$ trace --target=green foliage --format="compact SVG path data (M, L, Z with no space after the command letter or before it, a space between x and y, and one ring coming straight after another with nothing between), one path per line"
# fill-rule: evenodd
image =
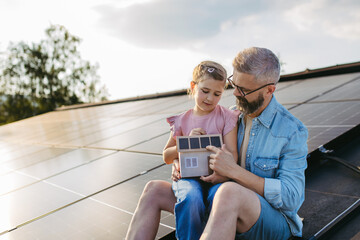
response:
M106 100L108 94L104 86L100 86L99 76L97 75L98 65L93 65L89 62L82 59L78 50L80 42L79 38L70 34L63 26L56 25L52 25L45 31L46 38L37 43L28 44L24 42L9 45L7 57L3 60L0 75L0 113L1 111L0 123L10 122L56 109L56 108L64 105L68 105Z

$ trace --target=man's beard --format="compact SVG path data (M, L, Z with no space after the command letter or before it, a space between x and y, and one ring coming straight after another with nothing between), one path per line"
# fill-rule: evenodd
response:
M246 115L247 115L251 114L255 112L263 105L264 101L264 97L260 94L257 99L252 102L248 102L246 98L245 97L237 96L236 95L237 101L236 99L237 106L242 113Z

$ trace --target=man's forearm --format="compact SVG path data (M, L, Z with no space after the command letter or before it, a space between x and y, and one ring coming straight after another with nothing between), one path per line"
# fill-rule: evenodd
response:
M230 170L228 177L230 178L241 185L255 192L264 197L264 187L265 179L254 174L250 172L238 165L237 164L231 172Z

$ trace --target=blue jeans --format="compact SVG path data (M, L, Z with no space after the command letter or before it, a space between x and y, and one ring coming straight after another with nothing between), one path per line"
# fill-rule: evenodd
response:
M182 240L195 240L199 239L205 227L211 209L214 196L221 183L215 185L201 181L197 178L188 178L186 179L181 179L177 182L173 182L172 187L174 193L177 200L174 211L176 224L176 238Z

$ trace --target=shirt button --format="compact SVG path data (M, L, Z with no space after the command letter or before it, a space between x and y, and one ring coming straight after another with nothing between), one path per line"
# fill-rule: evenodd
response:
M266 167L266 165L263 166Z
M252 133L252 136L255 136L255 133Z
M250 155L247 155L247 157L250 157Z

